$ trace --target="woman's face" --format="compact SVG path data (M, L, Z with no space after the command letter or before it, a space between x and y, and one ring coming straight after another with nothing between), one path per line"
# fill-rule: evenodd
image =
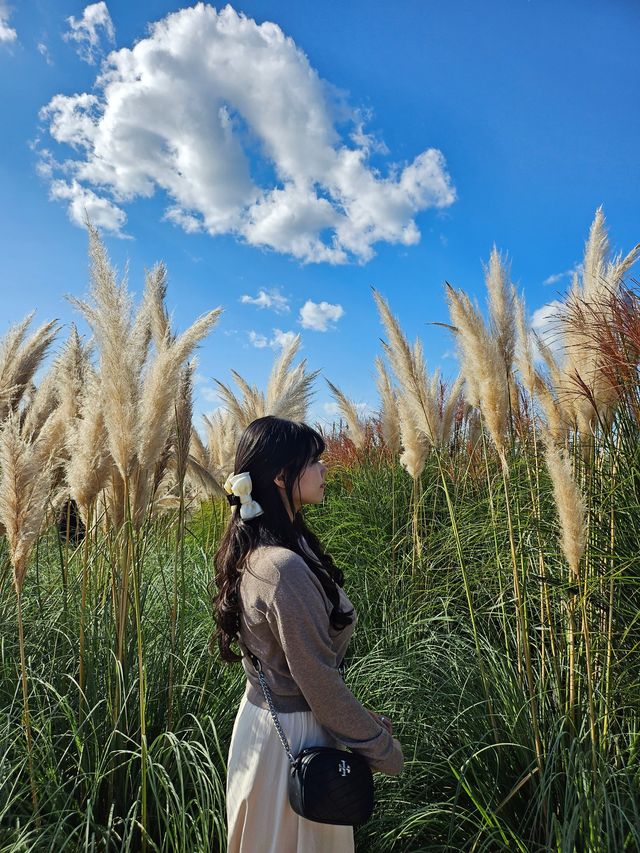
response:
M294 509L295 514L304 504L318 504L323 501L325 490L325 478L327 467L321 459L309 462L293 485ZM280 490L286 506L288 502L285 493L283 480L280 474L275 481Z
M304 504L320 504L324 498L325 486L325 478L327 467L321 459L307 465L298 479L298 483L294 485L293 491L296 511Z

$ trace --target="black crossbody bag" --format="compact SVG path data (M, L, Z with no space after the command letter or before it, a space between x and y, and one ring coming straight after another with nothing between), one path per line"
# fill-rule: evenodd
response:
M289 802L295 812L306 819L322 823L338 825L361 825L370 819L374 807L374 788L372 771L366 759L354 752L330 747L305 747L295 758L278 719L259 659L246 649L255 668L278 734L289 759L291 769L288 781ZM342 663L339 669L344 680L344 667Z

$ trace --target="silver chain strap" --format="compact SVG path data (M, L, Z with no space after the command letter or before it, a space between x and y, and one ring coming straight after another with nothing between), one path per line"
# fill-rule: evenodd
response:
M239 643L247 652L258 674L258 678L280 739L286 752L293 772L295 765L295 758L292 753L289 744L283 731L273 703L270 690L267 685L260 660L248 650L244 643L240 643L238 638ZM344 662L341 662L338 668L344 682Z
M261 663L257 657L252 656L254 666L257 670L260 683L272 716L279 736L284 748L287 753L293 771L295 765L295 759L290 749L290 747L282 729L272 700L271 693L266 683Z

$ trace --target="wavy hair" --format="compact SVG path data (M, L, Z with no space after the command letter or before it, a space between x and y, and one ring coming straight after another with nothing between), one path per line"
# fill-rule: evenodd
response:
M243 432L237 448L234 465L234 473L249 472L252 483L252 498L261 505L264 514L248 520L241 519L239 506L233 506L230 520L214 557L216 594L212 594L214 618L217 627L210 644L212 652L217 641L221 659L227 663L239 662L243 658L231 650L231 645L240 629L240 604L239 591L242 572L252 551L261 544L285 547L299 555L319 580L333 607L329 621L334 628L341 630L353 621L353 611L341 611L338 587L344 585L344 575L306 524L301 511L296 511L292 521L274 479L282 472L285 490L292 512L294 505L294 488L306 466L317 461L325 450L325 442L318 432L305 424L266 415L251 422ZM321 569L305 552L299 543L302 535L320 561Z

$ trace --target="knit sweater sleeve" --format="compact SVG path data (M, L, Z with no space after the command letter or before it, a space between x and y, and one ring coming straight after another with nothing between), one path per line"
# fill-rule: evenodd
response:
M338 663L329 634L329 618L325 594L319 581L300 558L294 553L278 571L272 600L267 611L267 619L283 650L290 672L317 720L336 740L366 758L372 770L395 776L403 771L404 759L400 743L382 726L376 722L345 684L337 668Z

